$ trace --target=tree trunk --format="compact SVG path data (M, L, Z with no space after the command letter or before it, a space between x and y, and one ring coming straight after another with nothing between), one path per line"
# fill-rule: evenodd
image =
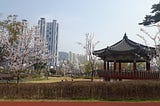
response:
M91 82L93 82L94 76L94 71L92 69L91 74Z
M17 73L18 71L17 76L17 84L19 84L20 77L20 73L18 69Z
M91 80L93 83L94 77L94 62L93 64L90 60L91 72Z

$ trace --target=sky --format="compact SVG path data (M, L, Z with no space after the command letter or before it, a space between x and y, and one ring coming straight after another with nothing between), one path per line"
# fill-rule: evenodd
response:
M83 54L85 53L83 47L77 44L77 42L82 42L80 43L85 44L85 34L87 33L94 34L94 42L100 41L95 48L95 50L101 49L111 45L117 42L122 39L125 33L127 34L128 38L143 45L144 41L136 35L139 34L143 36L147 39L148 43L152 45L152 41L150 41L145 34L140 31L140 28L143 28L153 34L155 33L154 31L142 26L138 25L138 23L142 22L146 14L150 14L152 5L158 3L160 0L0 0L0 9L1 17L5 17L11 14L17 14L19 17L19 19L27 19L30 25L37 25L39 18L46 18L47 21L57 20L59 24L59 51L63 51L67 52L71 51L75 53Z

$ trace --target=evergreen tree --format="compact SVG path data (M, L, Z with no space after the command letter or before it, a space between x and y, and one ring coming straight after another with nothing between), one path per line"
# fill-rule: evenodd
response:
M151 14L153 15L146 15L142 23L139 23L139 25L144 25L145 26L152 25L160 21L160 2L157 4L152 5L152 6L151 10L152 8Z

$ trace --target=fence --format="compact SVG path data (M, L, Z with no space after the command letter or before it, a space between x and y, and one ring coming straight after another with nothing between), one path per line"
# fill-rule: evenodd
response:
M134 79L145 80L154 79L152 80L157 79L159 79L160 77L160 72L152 71L130 71L132 70L128 71L115 71L111 70L107 71L101 70L97 70L97 72L100 78L101 77L102 77L106 79Z

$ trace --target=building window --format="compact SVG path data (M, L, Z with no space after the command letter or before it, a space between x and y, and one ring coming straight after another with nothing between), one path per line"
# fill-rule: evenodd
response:
M48 50L51 50L50 44L48 48L50 49Z

